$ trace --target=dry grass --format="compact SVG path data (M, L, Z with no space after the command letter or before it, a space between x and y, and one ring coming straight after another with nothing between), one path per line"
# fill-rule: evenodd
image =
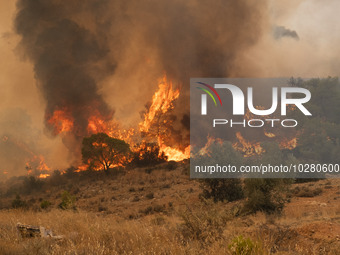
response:
M203 247L199 240L192 239L181 235L181 230L178 226L178 218L164 217L162 221L156 221L157 217L144 218L143 220L120 221L112 215L106 216L98 216L92 213L55 210L48 212L27 212L18 210L0 211L0 224L1 228L0 249L0 254L218 254L215 252L227 254L227 245L221 241L212 246ZM65 239L61 241L55 241L48 239L31 239L23 240L18 237L15 226L18 221L25 223L40 225L50 228L57 234L61 234L65 235Z
M280 215L267 215L260 212L253 215L239 215L242 201L230 203L215 203L199 200L199 184L189 179L185 172L185 164L172 171L153 169L150 174L143 170L130 170L125 174L110 178L106 177L91 181L85 179L75 182L76 186L69 183L54 187L43 193L33 193L21 198L31 203L31 209L25 211L18 209L0 210L0 254L172 254L235 254L235 245L239 248L249 244L254 252L245 254L337 254L340 249L340 188L340 180L326 180L308 184L295 184L292 188L298 187L301 191L305 186L311 189L322 188L322 193L313 197L299 197L293 196ZM62 241L40 238L23 240L17 235L16 226L18 222L23 224L38 225L53 230L54 234L66 236ZM76 198L77 211L56 209L60 199L60 194L66 187ZM43 210L38 208L40 203L45 200L52 202L51 209ZM10 205L11 197L0 200L1 205ZM233 243L232 249L227 248Z

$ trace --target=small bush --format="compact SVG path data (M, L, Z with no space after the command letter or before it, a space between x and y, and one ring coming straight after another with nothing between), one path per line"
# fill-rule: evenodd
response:
M153 199L154 198L154 194L152 191L150 194L149 192L146 196L147 199Z
M144 209L140 209L139 212L140 213L144 214L145 215L153 214L156 213L165 212L165 206L163 205L155 205L153 206L149 206Z
M16 195L16 197L12 202L12 207L15 208L27 208L28 206L26 202L27 201L22 200L20 196L18 195Z
M320 195L322 193L322 189L320 188L310 189L307 187L303 187L300 191L300 189L295 190L295 196L300 197L314 197Z
M29 176L25 178L23 184L24 191L26 194L30 194L33 191L40 191L42 188L44 184L44 182L38 178L37 178L33 176Z
M49 185L55 186L59 186L63 184L65 180L63 179L65 178L61 173L59 170L54 170L53 174L50 177L48 181L49 181Z
M158 212L164 212L165 210L165 206L163 205L164 206L160 205L154 205L153 207L153 211L156 212L160 213Z
M151 221L153 223L151 224L158 225L164 225L166 222L165 218L161 216L158 216Z
M244 210L247 212L254 213L258 211L263 211L267 213L280 212L283 208L286 201L283 195L284 194L289 183L287 180L275 179L246 179L244 187L247 199L244 205Z
M132 202L136 202L140 201L140 198L137 196L135 196L132 200Z
M171 171L176 169L178 164L176 161L169 161L166 166L166 170L167 170Z
M152 213L153 211L153 210L152 206L149 206L143 210L141 210L143 209L139 210L139 212L144 214L147 215Z
M146 168L145 171L145 173L150 174L151 174L151 172L155 169L153 168Z
M100 205L98 207L98 212L103 212L108 210L108 208L106 206Z
M131 163L139 167L142 167L151 165L153 166L164 162L167 160L167 156L165 156L164 152L160 153L160 147L155 143L148 143L144 142L142 143L137 145L136 147L137 147L134 153L133 154L133 159Z
M228 218L224 210L218 209L213 202L208 200L204 200L205 204L198 210L192 210L187 204L187 210L179 214L183 222L178 229L180 235L183 243L186 243L192 240L199 240L203 244L210 244L217 240L222 238L223 231L227 222Z
M161 186L161 189L169 189L171 186L169 183L167 184L163 184L165 185Z
M51 206L51 202L50 202L46 200L45 200L41 202L40 206L42 209L46 209Z
M64 210L69 209L76 209L75 204L74 204L76 199L74 195L73 197L68 191L64 191L61 195L62 202L59 204L59 208Z
M246 239L241 235L236 237L231 241L231 242L228 247L232 255L246 255L259 254L258 251L258 245L251 240L250 238L246 238Z
M220 201L225 201L223 200L229 201L229 202L238 200L243 198L243 192L241 182L239 179L204 179L201 184L201 189L202 187L203 192L201 196L206 199L212 198L215 202Z

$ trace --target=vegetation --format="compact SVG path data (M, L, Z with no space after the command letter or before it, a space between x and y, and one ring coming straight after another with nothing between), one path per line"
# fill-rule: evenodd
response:
M137 168L126 171L114 171L109 168L115 165L125 165L131 154L129 147L124 141L111 138L104 134L96 134L83 140L83 160L93 168L102 167L106 172L86 171L78 173L74 167L68 168L65 173L54 171L50 177L44 180L31 176L13 178L0 185L0 207L6 210L0 210L0 254L147 254L151 253L160 254L316 254L337 254L340 247L337 241L339 225L337 221L340 213L338 205L339 195L339 180L322 180L312 179L313 183L306 183L309 179L295 181L288 179L214 179L198 181L189 180L187 175L188 164L181 162L169 162L161 164L165 158L159 156L159 147L152 145L145 146L139 165L149 167L143 171ZM298 145L294 150L281 150L278 144L274 142L260 144L266 151L261 155L252 157L251 160L273 165L300 162L339 162L339 82L335 79L330 78L325 80L297 81L298 86L304 86L320 96L313 98L308 107L318 119L317 121L299 116L300 127ZM17 221L27 224L47 226L57 234L65 234L64 241L58 242L48 239L19 240L14 226ZM223 160L227 155L232 165L249 164L250 160L245 158L238 152L234 150L231 143L212 143L210 148L217 160ZM200 155L202 162L209 163L210 158ZM336 107L335 113L330 110L329 106Z
M194 210L186 204L186 210L179 214L183 222L179 227L181 238L184 242L188 242L191 240L198 240L202 246L206 244L210 244L217 240L222 238L223 231L225 227L227 222L227 218L225 212L222 211L208 203L208 205L201 205L199 210Z
M165 156L164 152L160 153L160 147L155 143L148 143L144 142L142 143L137 145L136 148L137 148L133 154L133 159L131 163L134 164L139 167L149 166L151 165L153 166L162 163L166 162L167 158L167 156Z
M112 165L121 166L125 166L129 162L131 155L130 147L127 143L122 140L113 138L104 133L97 133L89 137L85 137L83 140L82 154L83 162L88 165L92 168L98 168L102 167L106 172Z
M294 151L294 156L303 161L313 163L340 163L340 143L339 139L340 135L340 86L338 78L332 78L330 77L326 79L314 79L301 83L300 86L307 88L312 94L311 100L305 105L313 113L313 118L309 118L294 111L291 113L293 117L299 120L299 124L298 126L300 134L298 138L298 145Z
M72 195L67 191L64 191L61 195L61 200L62 200L60 204L59 203L59 208L64 210L69 209L76 209L75 204L76 197Z
M311 183L293 183L291 190L313 190L322 189L322 193L312 198L291 196L291 202L285 204L281 215L268 215L262 209L253 214L242 214L242 208L247 199L231 202L215 202L211 199L198 199L201 183L188 178L183 172L189 166L177 162L177 168L167 172L167 164L159 165L150 175L137 168L115 176L99 171L74 172L69 176L57 174L43 180L42 192L33 192L29 194L20 194L20 201L25 201L28 206L11 209L13 196L7 197L5 192L0 198L0 205L6 210L0 210L1 237L0 242L0 254L147 254L151 252L158 254L318 254L321 249L325 254L336 254L340 247L336 241L339 225L337 221L340 212L338 205L339 180L321 180ZM63 235L64 239L60 241L36 238L28 239L19 239L14 225L18 222L38 226L42 226L53 230L54 235ZM279 181L267 184L272 187L276 186L284 196L286 192ZM60 186L48 185L57 176L62 181ZM61 210L57 206L62 202L71 210ZM51 203L45 211L41 207L45 200ZM276 189L269 188L270 193L275 196ZM152 201L147 198L147 194L153 194ZM262 183L254 187L267 186ZM72 209L76 204L77 210Z
M212 198L215 202L220 201L228 201L230 202L238 200L243 198L244 194L243 193L242 184L240 180L241 179L204 179L201 183L201 187L203 191L202 193L202 197L207 199Z
M230 178L221 179L217 178L215 179L202 179L201 183L202 193L203 198L212 198L215 202L220 201L234 201L243 198L243 193L240 179ZM197 164L206 165L214 165L218 162L221 166L227 157L228 159L228 164L238 167L243 164L244 160L243 156L237 151L233 148L230 142L219 143L215 142L209 148L210 152L209 155L200 155L196 160Z
M245 194L247 198L244 205L244 210L247 212L254 213L258 211L263 211L267 213L281 212L283 208L286 201L285 198L285 190L287 190L288 181L281 179L245 179L244 184Z
M241 235L239 235L232 240L228 247L232 255L246 255L259 254L260 252L260 250L257 244L253 242L250 238L245 238Z
M45 200L41 202L40 207L43 209L47 209L51 206L51 202L50 202L46 200Z
M12 202L12 207L15 208L27 208L28 205L27 205L26 201L22 200L20 196L21 195L16 195L16 197Z

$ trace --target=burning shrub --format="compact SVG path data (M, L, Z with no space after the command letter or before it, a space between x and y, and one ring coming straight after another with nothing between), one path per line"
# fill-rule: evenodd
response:
M167 160L167 156L165 156L164 152L160 152L160 146L155 143L148 143L144 142L136 146L138 148L134 153L132 163L139 167L143 167L146 166L159 164L164 162Z
M92 168L97 170L99 169L103 169L107 172L111 166L125 166L129 162L131 154L130 148L128 144L124 141L119 139L113 138L104 133L97 133L89 137L85 137L83 140L82 154L83 162L88 165Z

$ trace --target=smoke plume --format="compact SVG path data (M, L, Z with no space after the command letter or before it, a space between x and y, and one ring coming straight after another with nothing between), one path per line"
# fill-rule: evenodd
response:
M69 140L74 140L78 145L80 140L86 133L89 117L95 113L100 114L106 121L112 117L112 111L98 92L97 83L101 72L112 72L114 64L99 63L105 61L108 50L107 39L101 34L101 30L104 25L93 18L94 31L90 31L73 19L85 8L93 8L95 15L100 15L100 7L85 1L80 8L75 5L75 1L65 4L58 1L26 1L17 2L18 13L15 22L16 32L22 36L20 44L26 55L33 63L38 86L46 102L45 117L47 127L53 135L58 133L57 125L53 126L49 120L59 111L74 121L73 136L65 138L65 144L72 147Z
M281 39L283 37L288 37L292 38L296 40L299 40L299 37L296 31L288 29L283 26L275 26L273 30L273 34L275 39Z
M261 12L266 6L266 1L257 1L253 3L244 0L238 1L199 1L195 0L183 1L109 1L84 0L80 2L73 0L67 1L19 0L17 4L18 11L15 20L15 30L22 38L20 46L26 56L33 64L38 86L46 102L45 117L46 126L52 134L57 135L63 127L52 122L56 114L74 122L71 134L63 137L65 145L74 152L83 136L88 135L87 126L92 115L99 115L105 120L110 120L113 116L113 109L117 109L118 114L117 118L130 122L131 118L137 123L136 113L142 110L146 102L145 98L150 98L156 87L157 79L165 73L169 78L182 86L181 96L177 102L173 115L173 126L168 128L172 138L169 143L183 146L189 143L188 116L189 112L188 89L190 77L228 77L237 75L243 52L256 43L261 34L265 21L265 16Z

